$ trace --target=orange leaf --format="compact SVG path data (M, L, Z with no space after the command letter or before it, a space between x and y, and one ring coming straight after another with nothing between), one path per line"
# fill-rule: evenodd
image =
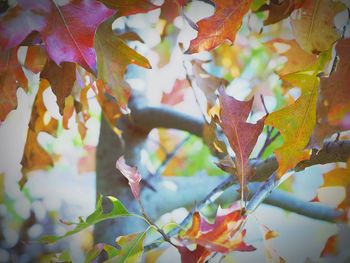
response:
M9 112L17 107L17 99L16 92L18 87L21 86L26 92L28 88L28 83L21 66L18 61L17 56L17 52L18 48L14 48L4 52L0 50L0 121L4 121L6 117Z
M333 235L331 236L330 236L326 242L326 243L321 253L320 257L332 256L336 256L338 253L338 237L337 235Z
M231 44L235 41L235 36L241 25L243 17L249 10L250 5L253 0L213 0L216 9L214 14L212 16L205 18L201 20L197 23L199 29L197 37L195 39L191 40L189 49L185 52L190 54L199 52L204 51L209 51L215 48L221 44L226 41L230 42Z
M197 243L197 249L199 245L211 252L228 253L232 251L252 251L256 249L252 246L246 244L243 240L247 231L241 229L241 228L247 216L242 216L237 201L230 208L224 209L219 209L215 222L211 224L206 221L200 216L199 212L194 213L191 227L179 236L180 241L185 245Z

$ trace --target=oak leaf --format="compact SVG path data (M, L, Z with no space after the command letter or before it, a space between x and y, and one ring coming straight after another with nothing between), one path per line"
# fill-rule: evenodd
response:
M312 65L316 62L317 58L314 54L310 54L304 51L298 44L295 40L286 40L277 38L277 39L272 40L265 43L265 46L282 56L286 57L288 60L280 71L279 69L277 73L281 76L296 72L304 69ZM287 48L287 50L284 49Z
M306 70L283 76L283 80L293 85L301 88L301 96L292 104L268 115L265 122L265 125L270 125L279 130L284 141L283 145L275 150L276 157L279 163L279 167L276 175L281 176L290 169L294 168L302 160L308 159L310 155L310 151L305 149L310 139L311 135L316 123L316 102L319 83L319 79L318 75L330 58L330 52L326 52L321 54L317 62Z
M4 52L0 51L0 122L5 120L6 117L9 112L17 107L17 99L16 92L18 87L22 87L26 91L28 88L28 82L26 77L24 74L22 67L19 63L17 58L17 54L18 48L13 48L15 49L10 49Z
M31 171L35 170L44 169L53 166L53 160L49 153L39 144L37 140L40 132L45 132L51 135L56 136L56 132L58 127L58 122L55 118L50 118L49 121L45 121L44 117L47 112L46 107L44 103L43 92L49 87L49 83L44 78L40 82L39 89L35 98L34 104L32 109L31 118L29 123L29 127L27 133L27 137L21 162L22 168L22 172L23 176L20 182L20 186L23 187L27 179L27 174Z
M220 124L235 154L235 162L237 171L237 175L241 187L241 191L244 192L247 181L251 175L248 161L251 153L264 126L264 121L266 117L261 118L256 124L248 123L247 118L251 111L253 100L245 101L239 101L232 97L227 95L222 87L219 90L220 112Z
M201 20L197 23L199 29L197 37L195 39L191 40L190 45L186 53L190 54L199 52L204 51L209 51L215 48L221 44L227 41L232 44L234 42L236 33L237 33L240 27L244 16L249 10L250 5L253 0L212 0L215 5L215 11L213 15L209 17L205 18Z
M311 139L310 146L319 148L322 146L324 139L325 139L334 133L350 129L349 119L350 109L350 38L348 39L341 39L336 45L336 52L339 57L339 61L334 72L328 77L322 77L320 83L320 90L317 102L317 122Z
M61 65L57 65L53 60L48 60L43 70L40 75L41 78L45 78L50 82L52 91L56 95L57 101L61 115L62 115L65 107L65 101L67 97L71 94L76 77L76 67L75 63L69 62L62 62Z
M334 18L336 14L345 9L345 5L338 1L320 0L305 0L300 9L296 10L294 14L291 18L292 29L297 42L306 52L316 54L328 50L333 43L340 37L335 28L334 22Z
M114 20L114 16L100 25L96 32L95 41L95 48L97 56L97 73L98 79L101 79L108 88L111 89L111 94L116 98L118 103L122 109L127 110L127 104L130 93L130 86L124 79L124 75L129 64L135 64L147 68L151 68L151 67L147 59L129 47L127 45L121 38L112 31L112 23Z
M160 6L154 5L151 1L147 0L117 0L119 1L111 0L97 0L100 2L104 4L109 8L117 10L117 16L126 16L133 15L139 13L145 13L150 11L156 9L160 8Z
M254 247L246 244L243 240L246 234L246 230L240 230L247 216L242 216L237 201L230 208L224 209L219 208L214 224L209 223L200 216L199 212L195 212L193 215L193 219L191 227L187 230L179 235L179 239L183 245L197 244L197 250L199 245L206 249L201 252L206 254L208 250L211 252L228 253L235 251L255 251Z
M268 16L264 21L264 26L276 23L284 19L289 17L294 10L300 8L302 4L303 0L281 0L283 1L276 0L272 0L268 3L270 4L264 4L255 12L268 11Z
M94 36L96 29L102 21L116 12L107 8L102 4L96 1L78 0L74 0L64 5L60 5L54 1L46 0L39 1L29 0L19 0L17 6L11 9L1 18L0 25L0 30L1 34L0 45L3 48L11 48L20 44L32 32L37 30L40 34L40 38L44 42L46 50L51 59L58 65L64 62L76 62L89 71L94 72L96 65L96 56L93 47Z
M26 68L37 74L38 73L42 71L45 65L47 60L47 56L44 48L40 45L34 45L32 46L28 46L28 50L27 51L25 60L24 65Z

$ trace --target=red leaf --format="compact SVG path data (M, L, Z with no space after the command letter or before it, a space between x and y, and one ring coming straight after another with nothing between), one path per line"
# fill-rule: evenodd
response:
M181 262L184 263L201 263L205 262L206 258L213 252L208 251L205 247L198 245L197 245L196 249L192 251L185 247L177 246L177 248L181 256Z
M94 36L96 29L100 23L115 12L107 8L102 4L95 1L81 0L73 0L67 4L62 6L53 1L47 0L36 1L32 0L20 0L18 6L8 11L6 15L0 20L0 46L4 48L10 48L20 44L31 32L38 31L45 45L48 55L59 65L63 62L74 62L78 63L86 69L90 71L95 71L96 63L96 56L93 48Z
M139 184L141 180L141 176L138 171L136 167L132 167L126 164L124 156L122 156L117 160L116 164L116 168L128 179L131 190L134 196L137 201L140 201L140 197L139 194L140 190L140 186Z
M338 244L337 246L338 240L338 236L336 235L331 235L326 242L325 246L322 251L320 257L332 256L336 256L338 253Z
M147 0L99 0L99 2L101 2L107 6L109 8L117 10L117 16L126 16L133 15L139 13L145 13L158 8L161 6L154 5L151 1Z
M202 51L209 51L215 48L221 44L226 41L233 43L235 39L235 36L241 25L243 17L248 11L252 0L213 0L216 8L215 12L212 16L205 18L201 20L197 23L199 29L197 37L195 39L191 40L189 49L185 52L190 54L195 53Z
M256 124L247 123L246 121L252 107L253 99L249 101L239 101L227 95L222 87L219 88L220 112L221 123L220 124L224 133L228 139L231 146L236 155L235 158L235 162L237 170L237 175L242 189L243 191L247 180L250 175L248 160L251 153L263 128L265 117L261 118Z
M241 229L246 217L241 215L241 212L238 206L238 203L234 203L229 209L220 209L213 225L207 222L200 216L199 212L195 212L193 216L192 226L184 233L180 235L180 241L185 245L194 243L203 247L212 252L227 253L234 251L252 251L256 249L252 246L247 244L243 241L246 231Z

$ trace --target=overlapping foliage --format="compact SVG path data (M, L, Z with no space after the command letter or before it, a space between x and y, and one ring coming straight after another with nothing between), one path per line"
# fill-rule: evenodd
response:
M73 0L61 5L58 1L42 0L38 1L18 0L16 4L0 15L0 120L4 122L9 113L18 106L16 92L19 86L28 92L28 82L24 69L40 75L40 85L33 105L22 162L23 177L20 184L25 185L28 173L34 170L47 168L54 165L53 159L38 142L38 133L45 132L55 136L59 122L51 117L47 120L47 111L43 98L44 91L50 87L56 97L64 128L68 130L68 122L75 112L80 134L83 139L86 133L86 123L90 116L86 95L89 89L93 90L107 120L117 134L121 135L121 130L115 126L121 116L129 114L128 104L132 89L124 78L128 65L135 64L146 69L151 69L151 64L147 58L128 46L128 41L143 41L133 32L115 32L112 27L113 22L119 18L160 9L161 16L169 27L177 16L182 15L191 27L198 30L197 36L192 39L184 54L193 54L205 51L215 53L213 57L223 57L224 52L232 52L232 61L222 61L222 66L227 68L231 78L238 74L241 61L240 44L235 45L236 36L242 24L253 15L264 17L264 26L279 23L290 23L294 39L276 38L262 41L272 56L284 56L288 61L276 73L283 83L285 90L296 88L300 89L300 96L287 102L285 106L265 115L253 124L250 119L256 109L253 91L249 100L242 101L228 95L225 90L230 81L210 74L205 68L206 62L190 58L192 74L187 73L186 79L176 81L174 88L169 94L164 94L162 103L174 106L184 100L184 90L194 84L205 94L207 110L204 114L208 122L204 129L204 139L213 152L220 156L219 167L237 176L244 202L247 184L255 174L250 164L252 152L266 125L270 136L273 130L282 136L282 145L273 149L278 162L277 179L293 169L301 162L310 158L312 148L321 148L324 140L336 133L350 130L350 92L350 42L335 28L334 17L347 8L340 1L314 0L297 1L286 0L279 4L273 1L229 0L215 0L211 3L215 9L214 14L195 23L186 16L187 1L165 0L161 6L146 0L135 1ZM183 262L204 262L215 252L226 254L232 251L253 251L254 247L245 243L243 226L248 215L234 203L230 208L217 211L214 224L209 224L198 211L193 214L192 225L173 240L167 238L165 233L147 218L140 199L140 175L135 167L130 167L122 157L117 162L117 167L128 179L134 196L141 206L144 220L163 235L166 240L177 248ZM98 244L87 254L87 262L94 260L102 250L106 251L110 262L138 262L142 255L146 231L117 238L120 250L105 244ZM103 213L101 197L97 203L97 210L85 220L81 219L71 231L60 237L46 237L45 241L52 242L76 233L103 220L126 216L132 216L117 199L110 197L113 208L109 213ZM336 169L326 174L323 187L340 186L346 188L346 196L338 209L349 210L349 167ZM269 239L276 236L274 232L263 227L268 257L274 261L285 262L271 246ZM19 59L19 49L26 49L25 57ZM331 237L326 247L331 247L337 237ZM287 50L278 50L282 44ZM227 41L234 47L224 46ZM324 249L323 256L331 249Z

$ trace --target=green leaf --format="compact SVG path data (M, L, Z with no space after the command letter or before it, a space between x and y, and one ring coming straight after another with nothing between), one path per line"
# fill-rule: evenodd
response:
M108 254L109 258L105 263L116 263L114 262L123 263L133 263L140 262L143 251L143 243L148 229L144 232L138 233L134 233L126 236L122 236L118 237L116 241L121 248L121 249L116 251L112 246L113 250L106 250L107 254ZM114 256L110 258L111 255L115 255Z
M85 221L81 218L79 219L79 223L66 223L69 224L75 224L76 226L75 228L69 231L63 236L57 236L53 235L49 236L45 236L41 238L41 241L49 243L53 243L63 238L70 236L79 232L85 229L102 221L110 219L114 219L119 217L132 216L119 200L117 198L110 196L107 197L112 205L112 210L108 213L103 213L102 201L103 199L101 194L97 200L96 209L91 215L89 215Z

